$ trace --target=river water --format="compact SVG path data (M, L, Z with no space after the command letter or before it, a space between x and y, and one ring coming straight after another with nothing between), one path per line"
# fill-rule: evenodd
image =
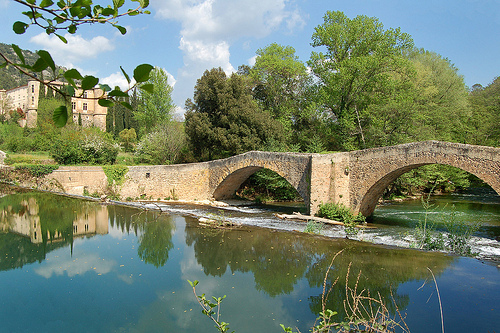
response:
M321 307L324 280L332 290L327 299L327 307L338 312L341 320L347 286L353 288L359 273L358 289L382 296L392 315L399 309L412 333L441 331L440 311L436 288L430 271L435 274L443 309L444 324L447 332L492 332L500 329L500 272L495 244L500 224L500 201L495 195L471 193L432 199L435 206L454 207L466 218L474 217L483 224L477 236L483 243L476 246L488 261L394 247L425 213L417 201L378 206L373 221L377 227L356 236L366 242L345 239L340 228L325 227L322 236L303 233L304 223L277 219L272 214L278 210L293 211L299 207L231 207L223 210L198 206L160 204L162 211L144 211L131 207L101 205L91 202L47 194L2 187L0 203L0 332L215 332L212 322L202 314L187 280L199 280L198 293L219 296L227 295L222 304L222 318L237 332L281 332L280 323L307 333ZM241 227L230 230L207 228L199 225L198 217L213 217L242 223ZM332 265L328 270L333 255L342 250ZM470 211L461 209L460 204L469 207ZM391 245L372 244L381 241Z

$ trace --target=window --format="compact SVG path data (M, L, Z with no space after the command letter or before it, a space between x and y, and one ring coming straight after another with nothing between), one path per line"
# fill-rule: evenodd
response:
M32 105L34 105L35 101L35 99L33 95L32 97Z
M31 88L32 88L32 93L36 92L35 91L35 87L33 84Z
M83 110L86 111L87 111L87 103L83 103Z
M87 93L85 90L83 93L83 98L89 98L87 97Z
M72 110L76 110L76 102L71 102L72 108Z

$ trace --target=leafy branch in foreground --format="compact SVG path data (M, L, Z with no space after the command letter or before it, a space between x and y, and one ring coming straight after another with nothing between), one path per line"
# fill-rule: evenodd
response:
M0 51L0 69L9 66L37 81L62 96L67 100L72 97L78 98L83 96L85 91L93 88L98 85L104 92L102 96L94 97L102 107L112 107L116 102L132 110L131 105L123 99L128 97L128 92L136 87L148 92L153 92L153 84L144 83L149 79L149 75L154 67L148 64L141 64L134 69L133 78L136 82L131 86L132 80L122 67L120 68L130 87L123 92L118 86L112 89L107 84L99 84L99 78L90 75L82 76L77 69L71 69L66 71L56 70L55 62L49 52L42 50L36 52L39 58L32 64L27 63L21 49L16 44L11 45L18 59L12 59ZM24 34L29 26L33 25L44 29L48 35L55 34L62 42L67 43L66 38L56 32L65 31L71 34L75 34L79 26L93 23L110 24L123 34L127 32L125 28L117 24L118 17L131 16L150 13L145 9L149 4L149 0L131 0L140 4L136 8L120 12L126 0L113 0L111 5L104 7L100 5L93 5L93 0L60 0L56 4L51 0L41 0L38 4L36 0L14 0L15 2L28 7L27 11L21 12L29 19L30 23L18 21L13 24L13 31L17 34ZM60 127L64 126L68 119L68 110L64 104L54 109L53 118L55 124ZM42 73L50 68L51 71L51 80L45 80ZM63 84L59 82L64 80L68 84Z
M222 333L229 331L229 324L225 322L220 321L220 307L222 300L227 296L225 295L222 297L218 297L212 296L213 302L205 297L205 293L200 296L196 294L196 289L195 289L199 282L198 280L193 281L187 280L193 289L193 292L198 302L202 308L202 313L208 316L216 325L215 327ZM212 309L217 308L217 313Z

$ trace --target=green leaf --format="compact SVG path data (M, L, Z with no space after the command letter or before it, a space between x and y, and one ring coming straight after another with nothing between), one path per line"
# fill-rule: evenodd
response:
M107 92L111 91L111 89L109 85L105 84L100 84L99 86L101 90L105 91L103 92Z
M110 100L106 99L99 99L98 102L99 105L105 107L112 107L114 104L114 102Z
M58 127L63 127L66 125L68 118L68 114L66 106L63 105L58 107L54 110L52 120L53 118L54 124Z
M61 35L57 34L55 34L63 43L67 44L67 42L66 38Z
M127 32L126 28L125 28L122 26L116 25L112 25L119 30L122 35L125 35Z
M39 50L37 53L48 65L54 72L55 70L55 64L49 52L48 52L44 50Z
M41 56L40 58L38 58L34 65L31 67L33 71L37 72L41 72L46 69L49 65L47 63Z
M120 104L130 110L134 111L133 107L128 103L126 102L120 102Z
M42 8L44 8L52 6L55 3L51 0L42 0L42 1L39 6Z
M67 70L64 74L64 77L67 79L75 79L82 80L83 78L83 76L77 71L79 70L73 69L69 69L71 70Z
M115 9L111 8L107 7L109 8L104 8L102 11L102 15L105 16L116 16L117 13Z
M114 7L117 9L123 6L125 2L125 0L113 0Z
M142 8L145 8L149 6L149 0L140 0L139 2Z
M28 24L24 23L25 22L16 21L13 25L13 31L17 34L23 34L25 33L27 28L28 28Z
M147 81L149 79L149 75L150 73L154 68L152 65L148 64L141 64L134 69L134 78L138 83Z
M138 87L140 88L140 89L149 93L152 94L154 93L154 84L144 84Z
M69 26L67 30L70 34L72 34L76 33L77 27L75 24L73 24Z
M128 83L129 85L131 82L130 77L128 75L120 65L120 68Z
M23 64L25 64L25 59L21 49L16 45L14 44L12 44L12 47L15 52Z
M5 68L7 66L7 62L3 62L5 63L0 64L0 69Z
M84 90L89 90L93 88L98 84L99 80L99 79L93 76L85 76L82 81L81 85L81 89Z
M111 91L108 95L108 96L113 97L129 97L129 95L127 93L120 90L117 90L115 87L115 89Z

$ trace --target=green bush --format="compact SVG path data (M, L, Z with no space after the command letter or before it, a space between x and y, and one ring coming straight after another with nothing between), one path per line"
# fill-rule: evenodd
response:
M359 213L355 215L350 208L341 203L340 204L332 203L328 203L324 204L320 204L319 209L315 216L317 216L345 223L345 231L348 235L357 234L357 230L356 225L357 225L366 221L366 217Z
M71 128L69 126L62 131L60 136L56 138L50 152L52 156L57 163L66 165L83 164L114 164L118 154L119 148L108 133L105 133L96 128Z
M22 171L27 173L34 177L41 177L51 173L55 170L59 168L59 166L57 165L49 165L29 164L18 164L14 166L15 170Z

